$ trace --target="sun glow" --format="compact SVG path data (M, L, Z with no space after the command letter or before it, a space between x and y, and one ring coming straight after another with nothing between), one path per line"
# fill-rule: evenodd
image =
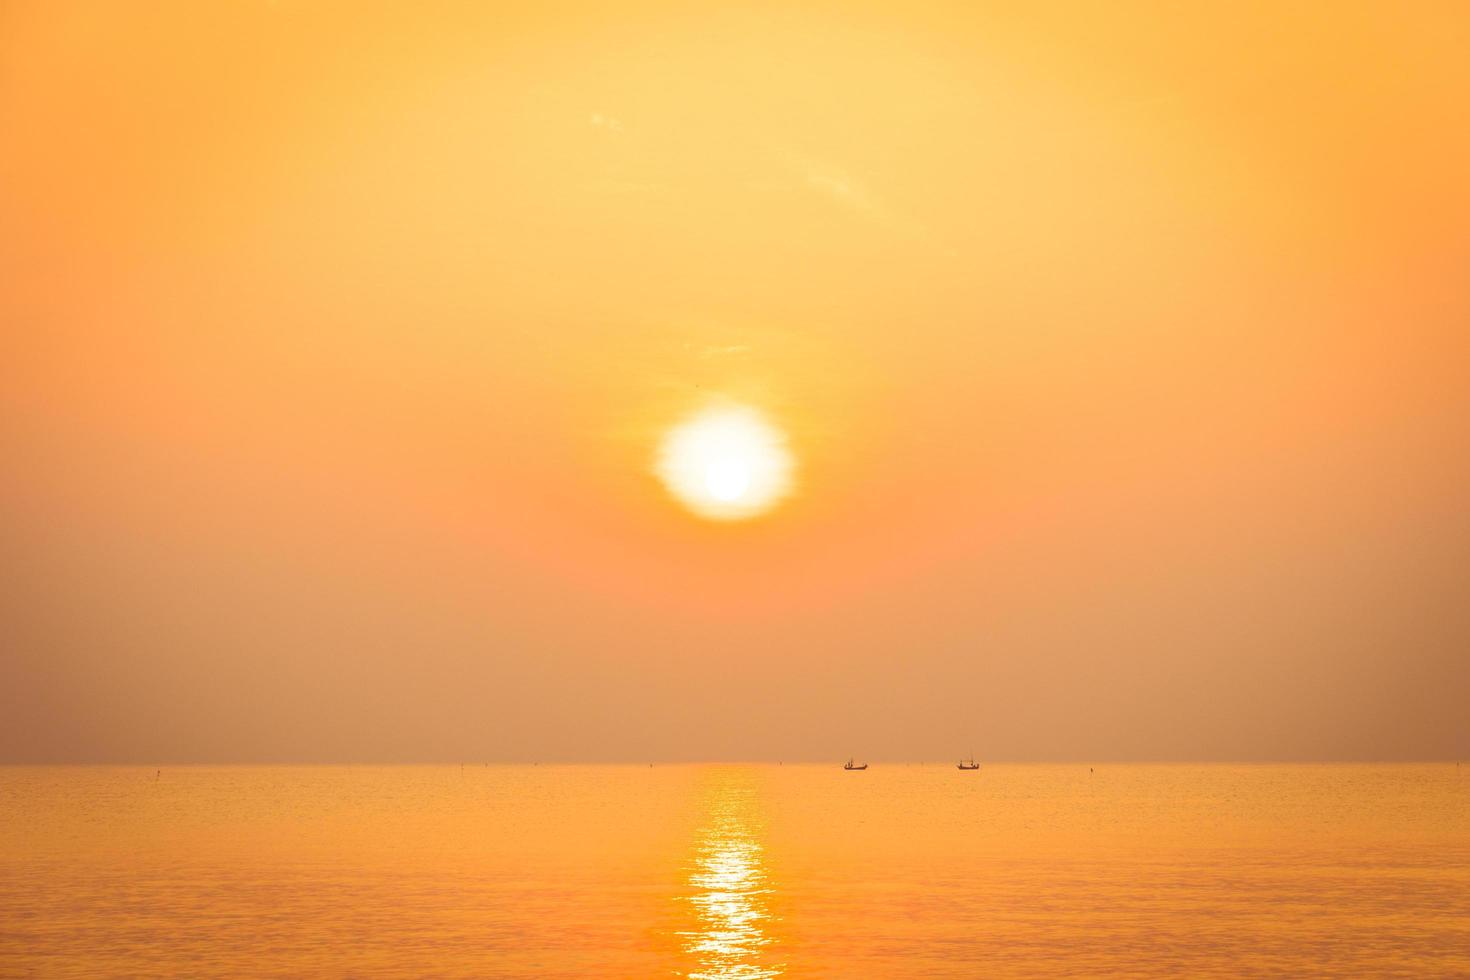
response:
M718 520L739 520L765 513L790 492L794 462L784 434L753 407L723 404L706 408L668 432L660 447L654 471L673 495L698 516Z

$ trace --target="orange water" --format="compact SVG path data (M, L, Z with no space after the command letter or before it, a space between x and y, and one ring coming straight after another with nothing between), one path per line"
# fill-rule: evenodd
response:
M1124 973L1156 976L1329 973L1346 976L1470 974L1470 766L1098 766L994 766L963 774L950 764L878 765L861 774L831 766L487 767L253 767L152 769L60 767L0 768L0 976L437 975L441 976L942 977Z

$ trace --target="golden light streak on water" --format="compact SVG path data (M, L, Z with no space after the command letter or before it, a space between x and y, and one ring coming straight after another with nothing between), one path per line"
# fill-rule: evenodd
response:
M782 975L783 967L766 962L774 941L767 928L772 917L765 898L772 892L762 858L764 849L758 837L761 826L756 790L747 773L718 772L707 803L708 822L702 830L687 881L694 894L686 897L697 912L698 928L680 933L684 940L684 949L698 964L687 976L694 980L764 980Z

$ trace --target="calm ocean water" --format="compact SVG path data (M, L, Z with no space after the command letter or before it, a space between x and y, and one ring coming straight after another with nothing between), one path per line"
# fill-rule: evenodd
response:
M22 767L0 769L0 976L65 976L930 977L1090 975L1470 975L1470 765L1170 766L991 765L974 774L934 763L877 765L859 774L835 766L193 767L148 768Z

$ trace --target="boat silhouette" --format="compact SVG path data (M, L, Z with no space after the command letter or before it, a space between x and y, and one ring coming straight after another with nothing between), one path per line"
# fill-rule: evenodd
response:
M849 759L843 768L849 771L862 771L867 769L868 765L866 762L860 765L855 764L854 759L850 758Z
M972 771L980 769L980 764L975 761L972 752L968 760L960 760L957 766L958 769L964 771Z

